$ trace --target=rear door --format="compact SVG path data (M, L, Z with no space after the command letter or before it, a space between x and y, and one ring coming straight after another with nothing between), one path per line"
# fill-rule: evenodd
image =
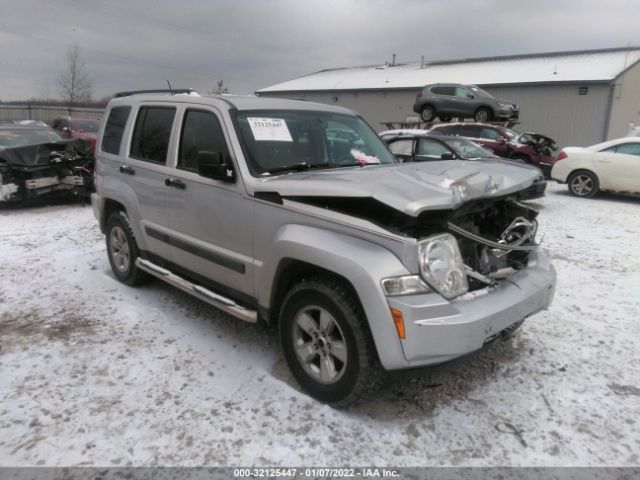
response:
M167 196L172 256L174 263L205 284L209 284L223 294L227 293L235 299L254 297L253 281L253 200L245 193L240 176L231 182L202 177L198 172L198 153L203 152L219 153L223 159L231 159L238 171L233 151L229 147L229 133L219 112L214 107L186 104L181 107L179 125L171 161L171 168L166 178L168 184L163 186Z
M128 208L131 222L135 222L138 228L138 233L143 236L146 247L151 254L161 257L162 260L171 261L171 251L165 237L169 227L166 190L164 183L169 171L166 164L176 115L176 106L159 103L161 104L141 104L137 110L126 162L119 166L117 174L121 180L129 186L126 196L132 206Z

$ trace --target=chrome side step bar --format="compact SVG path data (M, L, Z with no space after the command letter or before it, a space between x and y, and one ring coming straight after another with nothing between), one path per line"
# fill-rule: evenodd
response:
M257 311L248 309L237 304L232 300L215 293L208 289L199 285L192 283L168 270L142 258L136 258L136 266L142 270L174 286L219 309L246 322L257 324Z

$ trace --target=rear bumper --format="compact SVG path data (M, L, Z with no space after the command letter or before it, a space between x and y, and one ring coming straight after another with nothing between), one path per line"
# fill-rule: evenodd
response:
M514 328L527 317L549 306L554 296L556 280L556 273L546 254L541 249L530 254L529 266L510 277L511 282L504 281L493 290L480 294L472 293L452 301L447 301L437 293L400 297L392 297L388 299L389 306L403 312L406 333L405 338L401 341L407 367L413 367L439 364L468 354L480 349L499 334Z
M91 197L91 203L94 215L97 221L100 222L100 206L99 195L96 193L92 193L90 199Z

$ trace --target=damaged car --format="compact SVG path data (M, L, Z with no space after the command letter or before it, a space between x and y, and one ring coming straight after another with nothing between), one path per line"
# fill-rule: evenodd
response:
M546 189L546 180L538 168L519 159L505 159L498 156L476 143L464 138L433 134L424 130L416 129L412 130L392 130L381 132L380 136L387 144L398 160L402 162L414 162L451 160L456 159L473 160L481 162L515 164L522 168L536 172L537 177L531 187L525 191L521 192L521 198L528 200L543 197Z
M555 141L548 136L532 132L521 133L503 126L483 123L469 123L462 122L458 123L435 125L429 131L434 134L460 136L465 137L489 149L502 157L523 161L541 169L547 179L556 160L555 153L557 149Z
M190 90L123 92L109 103L97 146L96 193L92 194L93 210L106 240L106 253L116 279L133 286L155 277L245 322L277 325L284 358L300 387L316 400L343 407L375 390L384 370L396 370L443 363L478 350L519 327L526 318L550 306L555 290L556 273L539 241L537 211L518 199L537 180L536 172L513 165L462 160L400 163L376 133L360 116L347 109L301 101L243 96L201 96Z
M19 125L18 124L0 125L0 202L9 203L16 203L45 196L50 197L70 196L79 197L88 197L92 188L93 157L90 153L90 143L83 140L64 140L55 132L48 127L36 124Z

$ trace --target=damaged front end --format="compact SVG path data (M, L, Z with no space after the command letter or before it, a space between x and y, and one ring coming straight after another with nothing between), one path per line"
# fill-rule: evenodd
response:
M91 144L84 140L73 140L27 145L0 149L0 202L7 202L16 203L44 196L63 196L84 197L88 196L93 187L93 171L94 159L90 152Z
M452 299L483 288L486 292L528 265L530 253L539 247L536 238L538 224L536 219L538 212L525 204L519 202L517 195L500 198L472 201L453 211L423 212L412 226L403 232L415 235L418 241L418 258L421 274L428 284L446 298ZM436 246L431 246L435 240Z
M533 209L515 200L504 199L487 205L479 202L463 207L448 217L446 228L456 239L466 270L470 291L487 286L491 286L527 266L529 253L537 248L536 237L538 225L536 218L538 213Z

